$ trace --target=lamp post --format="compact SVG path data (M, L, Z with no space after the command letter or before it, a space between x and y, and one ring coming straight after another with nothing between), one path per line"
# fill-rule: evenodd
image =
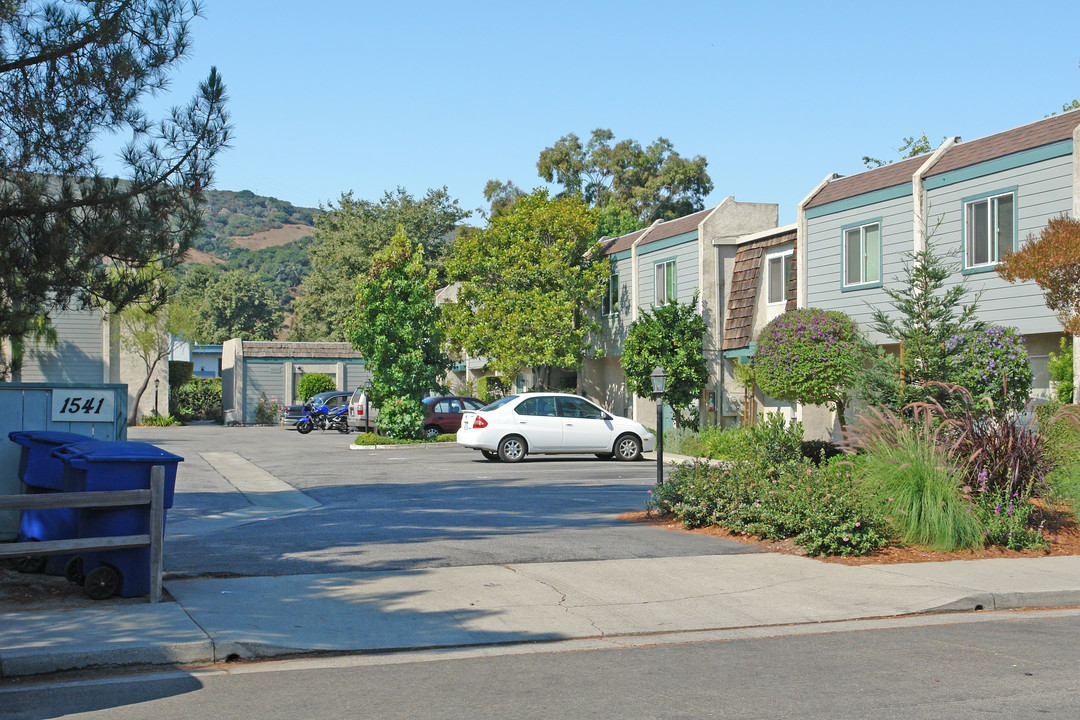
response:
M159 416L158 406L159 386L159 379L155 377L154 382L155 392L154 415Z
M657 401L657 485L663 484L663 437L664 433L663 422L663 398L666 388L666 383L668 376L663 367L658 365L650 375L653 388L653 393Z

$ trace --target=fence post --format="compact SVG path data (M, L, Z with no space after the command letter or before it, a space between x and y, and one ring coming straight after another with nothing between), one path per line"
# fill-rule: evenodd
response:
M156 603L160 602L162 591L163 539L164 527L164 466L154 465L151 469L150 535L150 603Z

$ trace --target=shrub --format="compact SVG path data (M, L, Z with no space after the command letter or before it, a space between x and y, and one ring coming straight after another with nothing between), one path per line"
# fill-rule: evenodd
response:
M170 395L170 413L179 417L184 420L219 420L222 416L222 387L220 378L212 379L195 379L177 388L175 392Z
M476 383L479 400L480 399L486 403L490 403L508 394L509 387L504 380L497 376L486 376L479 378Z
M1074 381L1073 374L1073 359L1072 338L1062 337L1060 341L1060 353L1051 352L1049 356L1048 367L1050 378L1054 383L1054 395L1057 400L1063 403L1071 403L1073 398Z
M769 322L759 335L754 358L755 378L762 391L775 399L810 404L832 404L836 406L841 425L845 424L844 407L848 397L847 389L867 358L867 347L860 336L857 324L842 312L821 310L813 308L802 308L786 312Z
M750 442L757 451L756 455L765 466L778 465L796 460L801 457L801 446L803 433L802 424L793 418L788 424L780 412L763 415L756 424L749 429Z
M193 373L194 363L189 361L169 360L169 384L171 389L175 389L191 381L193 377Z
M952 337L946 342L947 360L950 371L950 382L963 386L976 398L990 397L996 407L1003 407L1007 405L1022 406L1029 398L1033 377L1023 337L1015 327L990 326L982 330Z
M1022 498L1019 492L1010 493L1004 488L993 490L989 487L987 474L984 470L979 476L977 488L969 488L972 502L979 520L983 527L984 536L987 543L1017 550L1034 547L1046 547L1048 544L1041 534L1042 525L1032 527L1033 522L1032 518L1035 508L1026 498Z
M401 440L420 440L423 436L423 422L426 416L426 411L421 404L410 398L403 396L398 396L385 399L381 405L378 420L379 429L390 437Z
M178 420L171 415L161 416L148 415L143 417L141 423L143 426L156 427L165 427L178 425L182 424Z
M297 384L297 395L301 402L305 402L314 395L323 392L332 391L336 389L336 385L334 381L330 376L323 373L307 373L302 376Z
M264 393L261 393L261 397L257 404L255 412L257 423L263 425L271 425L278 423L279 413L282 408L280 403L276 397L268 399Z
M861 555L882 547L887 541L884 521L861 496L853 480L850 464L832 462L819 468L802 460L766 468L754 461L726 462L716 465L694 463L677 466L666 483L653 489L649 507L678 516L688 527L716 524L738 533L749 533L772 539L791 538L813 555Z
M839 447L833 442L824 440L810 440L802 442L800 447L802 456L818 465L833 458L843 454Z
M750 426L737 426L732 428L710 427L696 434L682 439L680 443L680 452L685 455L722 460L730 460L748 458L753 454L751 443Z

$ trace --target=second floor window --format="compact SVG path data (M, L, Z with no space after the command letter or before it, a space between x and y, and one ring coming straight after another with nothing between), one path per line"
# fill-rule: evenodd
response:
M605 315L614 315L619 313L619 295L620 289L619 274L613 271L609 276L605 294L604 293L602 304L602 313Z
M773 304L785 303L787 299L787 292L791 277L791 272L793 257L793 250L788 250L775 253L767 256L767 274L766 278L767 288L767 304Z
M655 264L655 305L662 305L675 302L677 298L676 275L676 264L674 260L664 262Z
M844 228L844 286L854 286L881 283L881 226L880 221Z
M965 204L965 268L996 265L1004 256L1014 250L1015 236L1015 199L1012 192L973 200Z

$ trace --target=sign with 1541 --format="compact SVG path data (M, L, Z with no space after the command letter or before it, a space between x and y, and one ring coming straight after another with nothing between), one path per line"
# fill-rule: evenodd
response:
M112 422L114 418L114 395L113 390L95 389L65 388L63 389L54 389L52 393L52 407L51 420L55 422Z

